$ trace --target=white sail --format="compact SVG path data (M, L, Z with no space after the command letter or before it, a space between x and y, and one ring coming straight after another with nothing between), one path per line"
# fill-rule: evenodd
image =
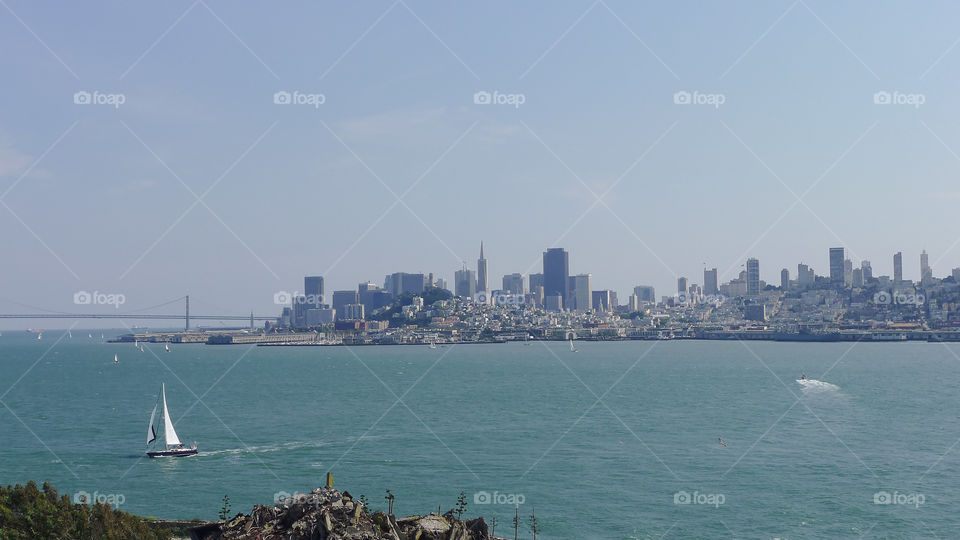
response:
M170 349L168 344L165 344L165 350L166 352L170 352Z
M176 446L181 444L181 443L177 435L170 417L165 396L165 386L162 385L163 407L165 441L167 446Z
M156 404L152 412L148 428L147 440L147 444L149 444L155 440L156 440L156 432L154 426L155 415L156 415L158 404Z
M119 355L115 354L114 363L118 363L119 362L118 360L118 356Z

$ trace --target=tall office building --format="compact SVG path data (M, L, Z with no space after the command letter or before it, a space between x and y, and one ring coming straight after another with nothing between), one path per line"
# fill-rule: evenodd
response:
M402 272L398 272L386 276L384 288L394 297L407 293L416 295L421 294L428 284L426 276L421 273L414 274Z
M380 288L375 284L371 282L367 282L358 284L358 299L359 303L364 304L365 314L372 314L378 309L389 306L392 302L392 296L389 291Z
M502 289L506 292L512 294L523 294L525 293L522 274L518 273L511 273L513 274L504 275L502 279Z
M351 317L346 317L346 313L345 306L349 304L360 304L359 291L347 290L343 290L339 291L334 291L332 298L332 306L335 311L335 318L338 320L345 319Z
M830 279L831 283L836 284L844 284L844 247L829 248L829 257Z
M864 283L863 276L863 272L861 268L855 268L852 273L852 286L856 288L863 287Z
M568 308L568 299L569 257L568 252L561 248L550 248L543 253L543 280L544 294L545 298L555 296L560 296L563 300L562 305Z
M927 284L932 278L932 270L929 265L928 255L924 249L920 256L920 269L921 283Z
M902 252L898 252L893 256L894 274L894 282L903 282L902 259Z
M324 278L321 276L308 276L304 278L304 295L306 296L309 309L319 309L323 302L324 286Z
M480 255L477 264L477 291L484 293L485 298L489 297L490 289L489 285L487 261L484 256L483 242L481 240Z
M634 293L638 298L638 302L656 302L655 289L651 286L645 286L642 285L634 287Z
M704 269L704 280L703 293L706 295L716 295L719 291L718 276L717 267L710 270Z
M679 277L677 281L678 286L677 290L679 295L686 295L689 290L689 280L685 277Z
M785 291L789 290L789 284L790 280L789 275L789 270L785 268L781 270L781 290Z
M808 265L801 263L798 264L797 284L801 287L813 284L815 280L815 273L813 269L808 267Z
M616 306L615 293L610 290L596 290L592 292L592 306L595 311L611 312Z
M849 287L852 283L852 278L853 262L849 259L844 259L844 285Z
M862 279L864 285L869 284L873 276L871 262L868 260L863 260L861 263Z
M592 310L592 278L591 274L580 274L571 277L572 286L571 291L574 301L573 306L568 306L572 309L583 312Z
M747 275L747 295L755 296L760 294L760 285L759 287L760 280L759 261L755 258L748 259L746 264L747 270L746 269Z
M475 271L464 268L455 272L455 295L459 297L472 300L476 294L476 286Z

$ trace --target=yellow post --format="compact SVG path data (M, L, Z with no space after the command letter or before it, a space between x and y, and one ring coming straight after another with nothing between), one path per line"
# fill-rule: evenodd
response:
M326 487L329 488L333 488L334 486L333 476L331 472L326 473Z

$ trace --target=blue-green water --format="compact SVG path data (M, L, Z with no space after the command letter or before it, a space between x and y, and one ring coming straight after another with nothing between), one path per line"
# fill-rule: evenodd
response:
M62 492L121 495L126 511L161 517L214 519L227 493L234 512L273 502L276 492L304 492L321 485L325 471L333 471L337 487L366 497L382 509L385 488L396 494L395 514L403 515L453 507L461 490L469 496L467 514L498 518L497 535L512 536L513 504L474 504L476 493L522 496L523 523L535 505L542 538L950 538L960 527L960 420L957 413L960 370L960 346L939 344L822 344L698 342L579 343L574 354L565 343L415 347L269 347L177 345L168 353L155 344L142 354L131 345L103 344L78 331L69 340L48 331L40 342L35 335L6 332L0 340L0 482L49 481ZM199 442L201 453L193 458L158 460L143 459L146 426L162 381L167 383L168 402L182 440ZM795 382L801 372L836 386L806 388ZM874 504L877 492L888 492L896 504ZM674 504L679 492L691 494L692 504Z

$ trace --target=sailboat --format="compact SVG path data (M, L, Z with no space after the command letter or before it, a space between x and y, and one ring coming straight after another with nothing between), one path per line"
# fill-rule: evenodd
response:
M40 340L42 339L42 333L43 332L39 333L37 339Z
M165 395L165 385L162 384L160 397L152 412L148 428L147 441L148 446L157 440L157 431L154 423L158 410L160 400L162 400L163 406L161 413L163 420L164 445L159 449L145 452L149 458L164 457L180 457L194 455L198 452L196 443L191 447L184 446L180 441L170 418Z
M570 348L570 352L578 352L574 345L573 340L574 339L570 338L569 343Z
M168 344L163 345L165 346L165 352L170 352L170 349Z
M68 330L68 339L72 339L72 332Z
M90 333L88 333L88 338L91 339L92 339L92 334Z
M139 349L140 349L140 352L144 352L144 347L141 345Z
M429 345L429 348L432 349L436 349L437 347L435 341L431 341Z
M118 356L119 355L115 354L114 363L117 364L119 363Z

